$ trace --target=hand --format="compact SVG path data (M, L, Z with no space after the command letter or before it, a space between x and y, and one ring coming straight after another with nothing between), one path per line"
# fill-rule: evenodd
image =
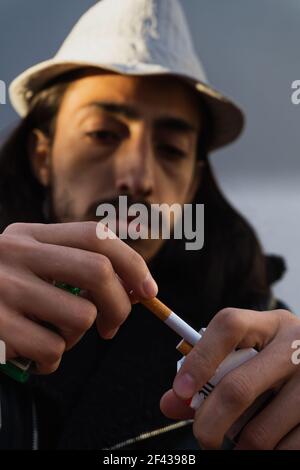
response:
M56 370L60 362L63 353L75 345L96 320L99 333L105 338L111 338L130 313L132 304L128 292L133 289L135 296L146 299L154 297L158 289L142 257L118 238L101 240L96 237L96 222L85 222L80 223L50 224L11 224L0 237L0 339L6 343L7 360L21 356L35 361L39 373L47 374ZM52 285L53 280L67 283L87 291L87 298L77 297Z
M175 378L172 389L161 398L161 410L166 416L176 419L194 418L193 432L201 447L208 449L216 449L221 447L225 434L249 406L264 392L271 389L276 390L273 398L259 413L249 421L242 431L236 449L300 449L300 365L294 360L295 354L293 343L300 338L300 319L285 310L261 312L228 308L219 312L210 323L202 338L187 356L185 361ZM229 353L238 348L254 347L260 351L256 356L227 374L222 379L195 413L186 403L214 374L216 369Z

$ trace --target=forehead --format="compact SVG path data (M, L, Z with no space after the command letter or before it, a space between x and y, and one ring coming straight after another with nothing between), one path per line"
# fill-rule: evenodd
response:
M114 102L121 104L131 105L142 115L150 117L158 117L163 114L172 114L176 117L190 118L196 125L200 119L200 103L196 92L187 84L178 78L169 76L149 76L145 77L127 76L110 73L100 73L99 72L84 76L74 81L68 89L64 97L62 105L62 110L72 112L85 107L90 103L98 101Z

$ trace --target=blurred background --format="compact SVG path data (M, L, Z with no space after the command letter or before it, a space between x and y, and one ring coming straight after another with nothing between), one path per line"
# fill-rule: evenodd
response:
M211 157L215 171L226 195L236 207L250 219L258 234L266 252L283 255L288 269L284 279L275 285L275 294L289 305L291 309L300 315L300 252L298 245L300 238L300 160L298 154L300 139L298 128L300 121L300 105L293 105L291 101L291 83L300 78L299 61L300 18L300 0L181 0L194 38L196 48L206 69L209 80L216 87L239 102L246 112L247 125L244 133L238 142L215 153ZM0 0L0 79L9 84L13 78L28 67L53 55L75 22L96 1L92 0ZM7 100L7 105L0 105L0 135L4 135L9 127L13 126L17 117Z

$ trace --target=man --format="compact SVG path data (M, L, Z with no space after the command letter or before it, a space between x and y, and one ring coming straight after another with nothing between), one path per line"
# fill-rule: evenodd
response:
M34 361L37 372L26 387L17 385L3 376L3 399L14 403L5 407L1 436L3 448L37 447L37 433L40 448L62 449L139 448L219 448L228 430L252 403L267 390L274 390L272 400L246 425L238 441L238 448L300 448L299 369L292 360L293 344L300 336L300 321L272 299L269 281L275 277L249 225L227 202L217 187L206 153L235 139L242 129L243 117L238 108L206 84L202 69L193 51L185 21L177 2L153 0L103 0L86 13L72 31L55 58L31 68L15 80L10 88L12 103L24 119L3 147L0 160L1 184L0 294L1 304L0 338L6 342L8 360L20 356ZM116 206L119 195L128 195L129 201L146 204L205 203L205 247L198 252L186 251L183 240L148 239L124 242L117 238L100 240L96 236L96 210L100 203L109 202ZM137 300L155 297L159 286L159 297L198 329L208 325L202 340L195 346L176 376L178 338L139 304ZM212 376L220 363L233 349L254 346L260 351L256 357L226 375L197 412L193 413L187 402ZM82 295L77 297L54 286L53 280L80 287Z

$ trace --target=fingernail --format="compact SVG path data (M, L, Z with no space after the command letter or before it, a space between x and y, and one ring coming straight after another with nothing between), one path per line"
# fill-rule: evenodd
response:
M187 400L185 400L185 404L188 406L190 406L193 399L194 398L190 398Z
M176 376L175 380L174 381L173 388L177 396L183 399L183 400L187 400L193 396L196 392L196 384L194 378L188 373L184 373L184 374Z
M106 333L104 334L106 335L102 335L104 339L111 339L115 336L119 329L120 328L115 328L111 330L110 330Z
M156 296L158 291L158 287L156 283L150 273L149 273L143 283L142 288L143 286L143 291L146 298L152 298Z

